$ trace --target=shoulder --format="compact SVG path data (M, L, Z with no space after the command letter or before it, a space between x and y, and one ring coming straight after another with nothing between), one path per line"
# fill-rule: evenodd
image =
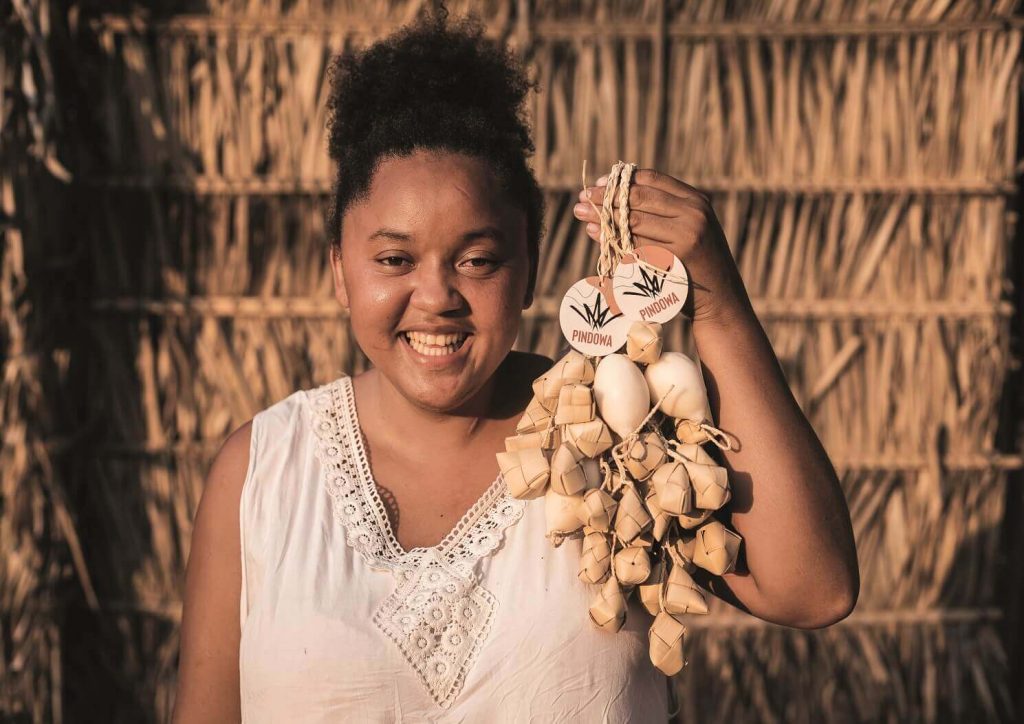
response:
M244 477L248 464L252 439L253 420L251 418L227 436L218 451L212 463L208 477L209 483L216 481L233 481L240 485L240 477Z
M216 556L223 566L234 565L240 546L240 510L253 502L254 489L266 486L262 484L255 485L257 478L275 479L275 475L262 475L258 469L259 464L275 463L293 442L289 430L300 431L306 404L305 390L299 390L260 411L229 434L224 440L208 468L193 528L193 551L199 551L201 556Z
M253 424L251 419L233 431L225 440L215 456L207 473L194 524L186 580L186 607L198 597L209 603L215 598L219 601L230 603L240 583L239 557L238 514L242 490L249 466ZM218 580L224 586L225 596L216 594Z
M220 523L236 518L242 489L248 472L252 444L253 420L250 419L228 435L215 456L208 471L197 515L197 526L204 520L214 519Z
M336 404L336 395L341 392L343 377L316 387L297 390L260 411L247 424L251 439L248 449L251 453L250 468L255 468L257 464L263 464L294 447L295 441L307 437L311 426L315 426L317 419L329 414ZM243 433L243 426L225 441L225 448L233 444L238 448L246 447L245 440L235 441L230 438Z
M254 417L257 427L278 424L287 424L294 423L302 417L310 406L320 397L329 396L333 390L338 388L341 379L315 387L297 390L286 397L276 402L260 412Z
M203 498L212 497L221 505L231 503L231 509L222 511L224 514L237 513L238 501L245 483L259 456L266 453L268 445L288 444L288 428L298 430L304 420L310 394L318 390L327 389L330 385L324 385L320 388L298 390L260 411L228 435L213 459L207 476Z
M213 460L208 477L208 485L220 485L229 484L240 489L245 478L252 457L267 438L276 439L279 435L266 435L264 428L269 426L274 428L294 422L301 416L306 400L305 390L299 390L258 412L254 416L228 435Z

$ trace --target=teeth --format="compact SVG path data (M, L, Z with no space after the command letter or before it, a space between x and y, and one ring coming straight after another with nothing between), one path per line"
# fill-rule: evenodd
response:
M411 341L415 341L425 345L438 346L446 346L455 344L461 341L467 336L465 333L435 334L413 331L405 333Z
M405 337L414 350L426 356L439 356L451 354L458 350L469 334L464 333L436 334L411 331L405 333Z

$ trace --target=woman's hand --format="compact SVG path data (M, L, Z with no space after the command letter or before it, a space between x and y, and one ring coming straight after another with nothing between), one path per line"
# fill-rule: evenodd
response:
M636 169L629 192L630 228L635 246L656 245L666 247L682 261L690 278L690 290L684 312L695 321L727 321L740 315L753 313L747 293L717 217L706 194L674 177L649 169ZM595 185L580 192L580 200L574 208L574 216L587 223L587 234L596 240L600 239L599 211L603 203L607 177L601 177ZM615 201L616 214L620 205Z

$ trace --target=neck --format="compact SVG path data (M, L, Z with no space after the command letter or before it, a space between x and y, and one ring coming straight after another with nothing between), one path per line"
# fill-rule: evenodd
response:
M453 410L438 411L422 408L407 398L382 374L375 372L372 376L368 388L377 404L377 410L387 410L386 421L393 440L400 441L403 447L458 448L474 441L488 427L487 423L497 417L494 408L494 394L497 371L476 393Z

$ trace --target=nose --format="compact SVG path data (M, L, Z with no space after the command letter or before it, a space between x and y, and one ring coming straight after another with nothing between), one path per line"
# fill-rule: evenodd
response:
M464 310L467 306L467 302L458 288L458 276L455 271L442 264L422 265L415 277L411 300L411 305L424 312L436 315L450 314Z

